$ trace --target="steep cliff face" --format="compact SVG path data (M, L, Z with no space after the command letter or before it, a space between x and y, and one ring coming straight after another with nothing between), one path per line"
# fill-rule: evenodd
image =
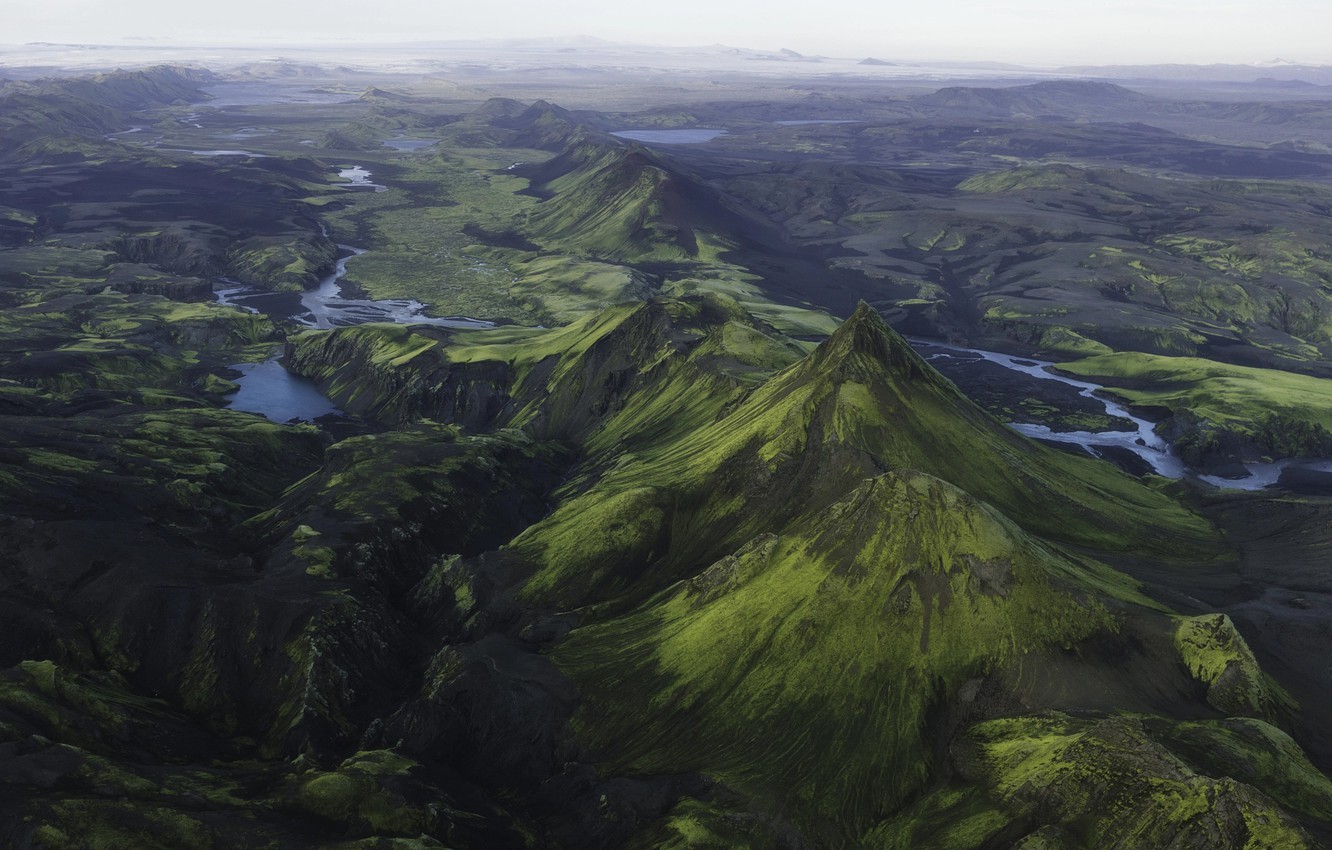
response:
M316 381L339 407L354 414L391 423L403 423L425 418L458 424L473 430L492 429L510 402L514 372L507 363L496 361L460 364L446 359L441 349L448 337L431 331L387 325L364 325L328 333L303 334L288 342L286 362L290 369Z

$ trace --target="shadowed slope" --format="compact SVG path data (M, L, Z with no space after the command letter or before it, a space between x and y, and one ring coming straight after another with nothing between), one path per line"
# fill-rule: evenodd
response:
M975 720L1050 708L1104 711L1110 705L1186 717L1210 711L1198 690L1205 682L1180 653L1174 619L1138 594L1127 578L1034 535L1108 549L1138 548L1157 560L1216 556L1203 522L1134 480L1027 442L979 411L864 306L814 353L770 379L728 415L671 445L645 448L514 541L510 548L540 568L523 593L542 606L583 607L584 624L553 649L553 657L584 693L574 728L612 772L649 775L702 772L781 812L819 846L856 846L871 830L897 835L903 805L952 770L943 754L949 740ZM990 802L995 828L1034 829L1045 821L998 796ZM1157 809L1155 798L1124 792L1163 835L1182 828L1179 813ZM1030 685L1066 675L1072 664L1083 681L1062 691ZM1153 743L1126 747L1125 761L1151 760ZM1283 815L1272 829L1299 842L1299 827ZM1267 717L1266 692L1240 711Z
M530 173L536 188L550 198L534 210L524 227L530 238L549 244L575 248L600 258L632 262L665 261L707 261L743 243L779 244L775 228L662 156L636 143L623 148L616 144L587 143L570 147L564 154Z
M1028 531L1103 551L1145 549L1163 557L1205 560L1220 556L1206 524L1170 500L1107 465L1050 450L1024 439L984 413L930 367L868 307L862 307L810 356L772 377L725 417L625 458L590 491L563 504L550 518L522 534L513 546L542 569L526 590L530 597L566 607L613 599L620 587L638 601L783 522L829 506L868 478L888 470L915 469L946 481L999 509Z

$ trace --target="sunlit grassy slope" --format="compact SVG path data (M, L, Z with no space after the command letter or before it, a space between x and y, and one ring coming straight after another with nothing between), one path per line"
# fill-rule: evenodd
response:
M581 684L586 700L575 727L614 771L653 773L701 771L775 804L804 828L837 846L886 819L939 774L934 724L964 684L1010 668L1034 667L1093 636L1118 634L1126 606L1154 608L1127 578L1047 541L1052 539L1100 550L1127 549L1182 564L1219 557L1207 525L1155 491L1123 475L1022 441L972 406L867 309L860 310L814 353L777 374L716 422L622 458L590 488L520 535L509 547L538 568L522 593L543 606L581 609L589 622L552 651L555 659ZM1179 660L1168 628L1153 637L1156 677L1177 677Z
M1332 429L1332 381L1275 370L1238 366L1197 358L1155 356L1141 353L1122 353L1089 358L1060 364L1060 370L1102 381L1115 388L1116 393L1138 404L1162 406L1173 411L1188 410L1215 422L1253 424L1268 414L1287 414Z
M890 469L914 469L940 478L995 506L1027 529L1062 541L1109 550L1146 546L1206 559L1217 555L1207 526L1170 500L1108 466L1043 448L1018 436L975 407L924 362L870 310L864 308L810 356L773 377L725 417L648 448L606 473L596 489L566 504L514 544L544 566L529 592L568 604L607 596L612 587L631 587L637 599L659 586L633 578L630 565L658 559L679 569L704 557L719 557L782 519L824 507L863 479ZM625 516L614 534L590 536L580 529L596 516L605 521ZM647 518L655 513L669 518L664 528ZM690 530L712 529L704 538Z

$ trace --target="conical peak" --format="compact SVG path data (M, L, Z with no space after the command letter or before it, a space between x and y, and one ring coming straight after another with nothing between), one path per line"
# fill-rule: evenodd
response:
M543 99L539 99L526 109L520 117L530 120L535 120L544 116L553 116L571 122L575 121L573 114L566 109Z
M472 112L473 115L485 117L512 117L520 114L527 109L526 105L514 99L502 97L492 97L486 101Z
M902 336L889 326L875 309L862 300L853 313L820 346L813 359L823 370L835 370L840 376L867 382L878 377L897 378L945 383L944 379L917 354Z
M657 155L639 142L633 141L626 146L615 162L622 166L664 168L663 164Z
M871 355L880 360L890 360L898 348L909 350L909 345L882 318L877 311L862 300L853 312L820 347L843 353L856 352Z
M627 150L619 159L611 161L608 168L614 168L615 172L637 177L646 171L660 172L669 177L670 173L657 158L644 148Z

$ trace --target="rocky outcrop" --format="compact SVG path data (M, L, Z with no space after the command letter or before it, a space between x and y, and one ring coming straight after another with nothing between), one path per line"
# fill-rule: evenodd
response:
M253 237L232 245L227 252L226 275L250 286L268 289L312 289L326 276L334 270L338 248L327 236L314 235L303 238L293 238L289 236Z
M510 403L514 373L509 363L492 361L462 363L450 361L442 352L442 339L429 332L394 326L365 326L327 333L299 335L288 343L285 360L290 370L317 381L326 394L342 409L361 416L390 423L403 423L425 418L462 425L470 430L484 431L494 428Z

